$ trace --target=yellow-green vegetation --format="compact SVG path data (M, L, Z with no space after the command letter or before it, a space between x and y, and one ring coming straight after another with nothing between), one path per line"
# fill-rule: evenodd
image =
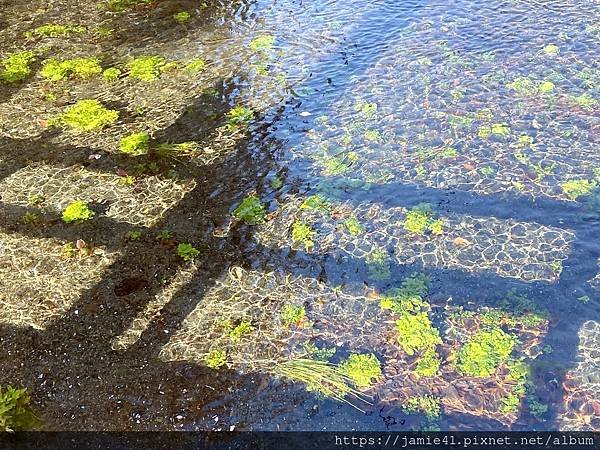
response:
M435 350L431 349L424 352L419 358L417 364L415 368L415 374L420 377L430 377L435 375L438 371L441 364L441 358Z
M69 107L63 112L49 121L49 125L54 126L60 125L67 126L79 131L93 131L101 129L116 122L119 116L118 111L106 109L98 100L92 99L82 100Z
M439 331L432 323L426 312L420 312L415 314L408 312L403 312L395 324L398 335L398 341L400 346L408 355L412 355L416 352L425 353L435 350L435 346L442 343Z
M47 24L40 26L29 32L24 33L26 37L30 38L34 36L41 37L66 37L73 33L82 33L86 31L86 27L82 26L71 25L53 24Z
M28 197L28 203L31 205L37 205L44 202L45 201L45 197L41 194L33 194Z
M387 251L382 248L377 248L366 257L366 264L369 278L378 281L388 280L391 276L390 258Z
M23 431L31 429L36 426L39 422L30 407L30 397L25 388L17 389L8 384L4 387L0 384L0 432L6 432Z
M478 132L478 136L482 138L486 138L493 135L501 137L507 137L510 133L510 128L507 124L503 123L497 123L490 125L484 125L479 128Z
M328 175L336 176L337 175L342 175L350 171L352 166L359 158L358 153L354 152L346 152L348 153L339 154L335 156L329 156L322 159L321 162L324 168L324 172Z
M139 56L132 59L127 65L128 73L131 78L147 82L155 80L164 72L167 67L167 62L163 57L157 56Z
M242 220L249 225L255 225L263 223L265 220L266 214L266 210L259 198L254 195L250 195L243 200L236 208L233 212L233 215L237 218Z
M396 288L389 290L386 294L381 297L380 306L384 309L389 309L396 313L401 314L408 312L421 312L429 307L428 303L423 300L423 296L427 293L430 279L425 274L421 273L416 273L411 275L403 280L400 288Z
M311 359L300 358L287 361L274 367L274 372L278 375L296 381L306 383L308 391L315 392L326 397L332 398L346 403L358 409L357 407L344 398L349 394L360 400L365 401L360 392L356 390L352 387L352 380L343 373L341 369L337 366L328 362Z
M355 386L360 387L369 387L375 382L379 381L382 377L381 363L374 354L351 354L339 367L342 373L351 379Z
M497 326L496 328L485 329L478 332L458 351L456 367L460 372L471 376L480 377L487 377L495 373L498 368L503 362L507 361L517 342L515 337L505 332Z
M199 251L190 244L188 243L179 243L176 250L178 255L179 256L186 261L192 260L199 255Z
M194 155L200 148L199 144L194 141L185 141L187 142L175 143L163 143L157 146L155 150L157 154L165 156L173 156Z
M370 118L374 117L377 111L378 105L375 103L370 103L362 101L359 101L355 104L354 109L355 111L359 112L363 115L368 118Z
M179 23L182 24L190 20L191 16L190 12L185 11L181 11L179 12L174 14L173 17L174 20Z
M237 106L228 111L226 115L227 119L227 126L230 130L234 130L240 127L247 125L254 117L254 113L251 109L241 106Z
M507 88L511 89L522 95L527 96L531 96L539 94L544 94L552 92L554 90L555 86L553 82L546 80L540 82L536 82L530 78L523 76L519 76L511 82L507 84Z
M569 102L589 112L593 112L598 105L599 104L598 100L597 100L588 93L585 93L578 96L569 96L568 98Z
M333 357L336 352L336 347L326 348L321 348L317 347L314 343L308 341L303 347L305 351L307 356L308 356L312 359L319 361L327 361Z
M521 397L526 393L528 380L530 372L529 366L523 360L516 360L507 362L507 367L509 371L507 378L509 380L516 383L513 387L511 393L500 399L499 411L505 414L517 412L521 402Z
M282 309L281 316L283 323L288 326L295 325L300 325L306 318L306 314L305 307L300 305L296 305L286 304Z
M39 218L37 214L30 212L26 212L23 216L23 218L22 219L24 224L29 225L36 223L38 219Z
M428 418L433 419L439 417L441 412L439 401L439 399L431 395L425 395L423 396L417 396L408 398L402 406L404 412L408 414L421 413L425 414Z
M227 334L233 342L239 342L246 335L251 333L255 328L247 321L242 321L236 326L229 329Z
M40 72L41 76L51 81L59 81L71 77L76 77L84 79L90 78L98 74L102 73L102 68L100 64L100 59L91 57L89 58L78 58L65 60L61 61L56 59L51 59L45 62Z
M556 56L560 53L560 49L557 45L553 44L549 44L545 46L543 50L545 54L552 57Z
M62 213L62 220L66 223L75 223L87 220L92 218L95 214L88 206L86 202L79 200L69 203L65 208Z
M295 244L302 244L307 251L313 247L314 243L313 239L316 233L309 224L303 221L297 220L292 226L292 239Z
M349 233L356 236L362 234L364 230L364 228L357 218L355 217L357 216L351 216L351 217L344 221L344 226Z
M126 236L127 239L132 241L136 241L140 240L142 236L142 232L138 230L131 230L133 231L129 231Z
M150 4L155 0L107 0L107 6L109 10L116 12L122 12L134 6L141 4Z
M574 200L580 197L591 194L598 187L598 183L594 180L590 181L586 179L582 179L578 180L570 180L565 182L560 185L562 189L569 199Z
M315 210L326 214L330 212L331 208L331 204L320 194L318 194L307 197L301 205L299 209L306 209Z
M115 67L111 67L104 70L102 75L105 80L108 81L112 82L117 80L121 76L122 72L121 70Z
M254 39L249 43L249 47L252 51L257 52L266 52L272 49L275 42L275 37L271 35L261 35Z
M225 350L219 349L214 349L206 356L205 360L206 366L213 369L217 369L225 365L227 361L227 354Z
M193 74L198 73L202 71L206 68L206 61L202 59L193 59L188 62L184 67L184 71L188 73Z
M62 250L62 257L65 258L71 258L76 256L78 252L78 249L73 245L74 244L70 242L68 243L63 245Z
M410 210L407 214L404 223L404 227L406 230L419 235L423 235L428 231L435 235L439 235L443 234L443 221L440 219L435 219L433 210L430 204L426 203L421 203Z
M142 155L148 153L150 145L150 137L148 133L144 132L139 132L128 135L120 140L119 150L124 153L134 156Z
M30 75L31 71L30 65L35 59L34 53L29 51L22 51L24 52L11 53L4 57L0 62L0 81L9 82L15 82L22 81Z

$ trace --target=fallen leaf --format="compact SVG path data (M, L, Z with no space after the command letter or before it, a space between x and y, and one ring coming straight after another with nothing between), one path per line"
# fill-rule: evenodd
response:
M461 237L458 237L453 240L453 244L459 247L463 247L471 245L471 242Z

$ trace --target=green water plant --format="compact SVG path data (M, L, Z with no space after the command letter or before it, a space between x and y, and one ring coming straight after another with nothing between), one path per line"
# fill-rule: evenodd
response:
M29 225L36 223L38 221L39 217L36 213L30 212L26 212L23 216L22 220L24 224Z
M42 77L51 81L60 81L72 77L84 79L90 78L98 74L102 73L103 70L100 63L100 59L93 57L87 58L78 58L62 60L55 59L51 59L45 62L40 72Z
M134 6L146 4L150 4L156 0L107 0L107 7L110 11L117 12L123 12Z
M176 251L179 256L186 261L189 261L194 259L198 256L200 252L194 247L188 243L180 243L177 247Z
M404 222L404 229L418 235L423 235L428 231L435 235L439 235L443 234L443 223L441 219L435 219L433 210L430 204L426 203L421 203L407 212L405 221Z
M148 153L150 146L150 137L148 133L144 132L139 132L128 135L122 138L119 145L119 150L123 153L133 156L137 156L142 155Z
M332 156L328 156L322 159L321 162L324 168L325 173L332 176L341 175L345 174L350 171L352 166L358 159L358 153L354 152L347 152Z
M441 358L435 350L431 349L424 352L419 358L417 364L415 368L415 374L419 377L430 377L435 375L439 370L441 363Z
M549 56L553 57L557 56L560 52L560 49L557 45L553 44L547 44L543 49L544 53Z
M93 99L79 100L76 104L70 106L63 112L49 121L50 126L64 125L79 131L93 131L101 129L116 122L119 116L118 111L107 109L97 100Z
M462 373L476 377L487 377L493 374L503 362L507 361L517 342L516 338L497 327L495 328L485 329L478 332L458 351L456 367Z
M191 74L195 74L205 70L206 66L207 65L205 60L198 58L197 59L193 59L187 62L183 69L184 71L185 72Z
M400 346L408 355L412 355L416 352L426 352L434 350L435 346L442 343L439 331L432 323L426 312L420 312L415 314L407 312L403 312L395 323L395 327L398 334L398 341Z
M225 365L227 361L227 352L222 349L213 349L205 358L205 362L208 368L217 369Z
M275 37L271 35L264 34L259 36L252 40L249 44L249 48L254 52L262 52L262 53L270 51L272 49L275 42Z
M560 185L562 189L569 199L574 200L580 197L584 196L589 195L598 187L598 183L594 180L580 179L578 180L574 179L565 182Z
M388 280L391 276L390 258L387 251L382 248L375 248L366 258L366 265L368 273L368 277L374 280L381 281Z
M0 81L12 83L21 81L28 77L31 73L31 65L35 59L34 53L30 51L24 51L22 52L17 52L9 54L0 60Z
M26 37L30 38L34 36L41 37L67 37L73 33L84 33L87 27L74 25L50 24L46 24L36 28L31 31L25 33Z
M181 11L173 15L173 19L177 22L181 24L185 23L191 19L191 15L189 12L185 11Z
M340 371L351 379L355 386L360 387L367 387L372 385L374 381L379 381L382 377L381 363L374 354L351 354L345 361L340 364Z
M127 65L128 73L130 77L141 81L149 82L157 79L165 70L167 66L167 62L163 57L154 55L146 55L133 58Z
M113 82L117 80L118 80L122 73L122 71L118 68L114 67L110 67L110 68L105 69L102 74L102 76L106 81Z
M300 209L304 210L308 209L309 210L314 210L322 213L327 214L331 211L331 205L324 196L319 194L315 194L308 197L304 200L300 207Z
M325 347L321 348L317 347L313 342L308 342L302 347L306 353L306 355L312 359L319 361L329 361L333 357L336 352L336 347L327 348Z
M286 304L282 309L281 313L281 317L283 322L286 326L297 325L301 324L306 318L306 311L304 306L298 305Z
M302 244L307 251L314 247L314 242L313 240L316 233L310 225L303 221L298 220L293 223L292 228L292 239L295 244Z
M352 235L357 236L363 233L364 231L364 227L359 221L356 216L353 215L344 221L344 226L348 232Z
M249 108L242 106L236 106L226 113L227 121L227 125L228 129L233 130L237 129L248 124L254 117L254 112Z
M0 433L30 430L38 425L39 421L31 409L30 405L31 399L26 388L15 388L10 385L4 386L0 385Z
M441 412L439 401L439 399L431 395L424 395L422 396L416 396L408 398L402 405L404 412L408 414L421 413L425 414L428 418L433 419L439 417Z
M568 101L573 104L580 107L584 110L589 112L593 112L599 105L599 101L590 94L586 92L586 93L582 94L578 96L571 96L567 97Z
M404 279L400 288L395 288L388 291L381 297L380 306L384 309L389 309L396 313L401 314L408 312L414 313L423 311L427 309L429 305L423 300L423 296L428 292L429 277L422 273L415 273Z
M242 321L236 326L232 328L228 331L228 335L233 342L238 342L245 336L249 334L254 331L254 327L247 321Z
M233 212L234 217L242 220L249 225L255 225L263 223L265 221L266 213L265 207L258 197L254 195L250 195L243 200L235 209Z
M66 223L76 223L91 219L95 214L88 206L85 201L78 200L70 203L65 208L62 213L62 220Z

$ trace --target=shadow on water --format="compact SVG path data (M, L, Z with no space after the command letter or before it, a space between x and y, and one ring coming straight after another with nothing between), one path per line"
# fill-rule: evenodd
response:
M224 393L256 390L255 402L269 413L272 404L262 404L256 380L266 380L266 385L279 383L263 374L240 375L232 370L213 371L199 364L162 362L157 356L160 349L180 326L187 315L202 301L202 297L231 266L255 267L258 254L262 261L291 250L254 245L251 253L244 253L245 243L253 240L251 228L235 224L226 238L198 237L197 230L212 229L228 220L231 206L241 200L241 194L258 187L277 162L268 147L262 145L269 134L269 124L262 124L237 144L234 152L215 163L199 167L186 166L181 169L197 184L161 221L146 231L146 241L124 249L124 253L106 271L101 282L84 292L66 314L42 331L2 325L0 331L2 346L2 382L18 383L32 388L37 401L53 414L48 421L61 427L74 426L83 429L121 429L176 428L175 416L181 412L187 423L194 422L201 428L208 427L209 415L218 414ZM381 201L384 206L410 206L425 200L437 204L441 211L537 222L575 230L578 238L558 285L518 281L491 274L475 274L457 270L422 268L444 289L444 294L462 298L466 292L505 291L515 287L528 291L536 291L535 299L547 299L552 302L552 312L567 312L571 330L577 330L584 321L597 319L596 311L569 306L563 299L594 275L588 261L595 261L599 254L597 246L592 245L595 225L580 218L577 209L558 202L536 202L417 187L406 184L392 184L375 187L362 197L353 193L344 199L353 203ZM204 260L190 285L202 289L192 291L185 287L174 296L133 347L122 352L111 349L111 341L128 329L134 319L164 286L160 280L172 278L180 264L170 249L161 248L151 241L158 231L175 227L201 249ZM210 139L210 130L222 124L230 103L224 87L231 83L220 83L220 96L200 96L174 124L155 135L157 141L179 142ZM8 158L0 173L0 177L6 177L35 160L57 160L66 166L80 162L91 150L83 148L57 147L41 150L43 142L54 132L47 132L34 139L26 140L3 139L0 143L0 155ZM83 233L105 236L126 233L131 227L104 216L82 225L77 234L48 217L47 225L37 230L23 226L19 221L27 209L2 204L3 231L73 240ZM408 22L383 23L369 49L348 65L336 54L312 69L314 73L335 73L337 86L346 84L357 69L370 67L387 44ZM560 361L563 372L574 366L578 343L576 334L565 339L561 336L552 358ZM383 428L392 421L381 411L366 416L350 410L349 414L356 422L347 426ZM129 30L133 44L141 36L154 42L169 38L169 34L153 33L145 23ZM326 282L335 286L340 268L330 255L321 255L321 264L328 269ZM481 418L456 416L457 423L471 422L482 428L504 428L501 424ZM117 287L128 278L144 280L131 292L120 296ZM423 2L403 2L403 9L395 11L409 17ZM420 268L397 265L391 268L396 280L408 271ZM110 171L114 162L107 158L89 170ZM343 266L363 267L366 261L349 258ZM318 99L314 109L326 110L329 106L325 97ZM333 412L340 408L332 402L324 402L323 410ZM488 294L480 297L480 306L493 303ZM381 2L385 13L398 2ZM202 113L209 110L217 113L212 122ZM325 79L313 79L311 85L328 84ZM119 165L126 167L132 163L122 156ZM552 328L545 341L555 343ZM161 5L153 14L167 14ZM250 419L247 428L261 427ZM215 188L227 186L214 198ZM205 405L215 405L215 409L207 413ZM261 419L261 412L252 414L253 418ZM299 424L307 426L307 419L301 419Z

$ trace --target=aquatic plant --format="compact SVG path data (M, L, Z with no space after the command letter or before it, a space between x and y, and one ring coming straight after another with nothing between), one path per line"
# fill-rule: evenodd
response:
M431 205L427 203L422 203L412 208L406 215L406 218L403 225L406 230L419 235L423 235L426 231L430 231L432 234L437 235L443 234L443 222L439 219L434 219L434 214Z
M533 81L528 77L523 76L519 76L511 82L507 84L507 88L511 89L522 95L535 95L538 90Z
M111 82L115 81L121 76L122 72L121 70L115 67L111 67L106 69L105 69L102 74L103 78L107 81Z
M424 274L420 273L416 273L403 280L400 288L395 288L388 291L380 300L380 306L384 309L390 309L398 314L402 314L408 312L419 312L428 309L428 303L423 300L422 296L426 294L428 289L429 278Z
M277 176L271 180L270 183L271 188L276 190L280 189L283 185L284 184L282 179L279 177Z
M186 11L183 11L176 13L173 15L173 19L177 22L181 24L182 24L190 20L191 16L192 15L188 12Z
M504 414L508 414L512 413L517 412L521 403L521 400L519 396L513 393L512 393L505 396L500 399L500 404L499 411Z
M228 335L233 342L238 342L246 335L252 332L255 328L247 321L243 321L228 331Z
M306 354L308 356L312 359L319 361L327 361L333 357L336 352L336 347L326 348L318 348L313 342L307 342L303 347Z
M391 276L390 259L387 251L382 248L377 248L366 257L366 264L369 278L379 281L383 281L389 279Z
M23 216L22 220L24 224L29 225L34 224L39 219L38 215L32 212L26 212Z
M95 214L88 206L86 202L79 200L69 203L65 208L62 213L62 220L66 223L81 222L92 218Z
M305 306L297 305L286 304L282 309L281 315L283 323L288 326L293 325L298 325L303 322L306 318L306 311L304 307Z
M552 57L556 56L560 53L560 49L557 45L553 44L547 44L543 49L544 53L549 56L553 56Z
M530 413L534 416L539 418L540 417L548 411L548 405L542 403L537 400L536 398L532 397L528 397L527 400L527 405Z
M74 244L70 242L63 245L61 254L63 258L71 258L77 255L78 251L78 249L73 245Z
M103 72L98 58L91 57L89 58L78 58L63 60L51 59L45 62L40 72L41 76L51 81L59 81L72 76L84 79L88 78Z
M4 386L0 385L0 433L28 430L36 426L39 422L30 407L31 400L26 388L14 388L10 385Z
M362 225L354 215L344 221L344 226L349 233L355 236L357 236L363 233L364 229Z
M352 406L360 410L357 406L348 401L345 396L350 395L359 400L367 402L361 393L352 387L352 380L344 374L338 366L327 362L310 359L298 358L281 363L273 368L274 373L288 379L305 383L308 391L315 392L325 397L332 398Z
M403 312L395 324L398 335L398 341L401 347L408 355L412 355L416 352L423 352L432 351L437 345L442 343L438 328L434 327L426 312L420 312L415 314L407 312Z
M249 43L249 47L251 51L258 52L266 52L271 50L275 42L275 36L263 34L254 39Z
M599 104L598 100L597 100L588 93L585 93L578 96L570 96L566 98L572 103L576 105L589 112L593 112L598 105Z
M206 61L198 58L199 59L193 59L187 62L183 70L188 73L193 74L199 73L199 72L203 71L206 67Z
M424 413L429 418L436 418L440 416L441 411L439 403L439 399L431 395L426 395L422 396L409 397L403 404L402 407L405 413L409 414L420 413Z
M217 369L225 365L227 361L227 351L220 349L213 349L205 358L205 362L208 368Z
M549 263L549 265L550 269L557 275L561 273L563 268L562 261L558 260L556 260Z
M309 224L303 221L297 220L292 226L292 238L293 242L299 244L303 244L307 251L315 245L313 239L316 233Z
M134 156L138 156L147 153L149 149L150 145L150 137L148 133L144 132L139 132L128 135L120 140L119 150L124 153Z
M75 104L68 107L65 111L49 121L49 125L53 126L60 125L64 125L80 131L92 131L101 129L116 122L119 116L118 111L106 109L98 100L92 99L79 101Z
M142 236L142 232L138 230L132 230L127 233L126 238L129 240L135 241L140 240Z
M242 220L249 225L256 225L264 222L266 215L265 207L262 203L259 198L254 195L250 195L243 200L236 208L233 212L233 215L237 218Z
M47 24L40 26L31 31L25 33L26 37L30 38L34 36L43 37L66 37L73 33L82 33L86 31L86 27L82 26L65 25L57 24Z
M581 179L579 180L570 180L565 182L560 185L562 189L569 199L574 200L582 196L589 195L598 187L598 183L594 180L595 181L590 181L586 179Z
M457 353L457 362L456 366L459 371L470 376L481 377L486 377L495 373L499 366L507 360L517 342L515 337L497 327L482 330L475 334Z
M44 202L45 198L42 194L33 194L28 197L28 203L31 205L36 205L41 203Z
M377 111L378 107L379 106L375 103L370 103L363 101L359 101L355 104L354 109L355 111L359 112L363 115L368 118L370 118L374 117Z
M382 378L381 363L374 354L351 354L345 361L341 363L339 367L342 373L349 377L357 387L367 387L372 385L374 380L378 381Z
M329 213L331 209L331 204L327 201L325 197L319 194L318 194L307 197L300 206L301 211L306 209L318 211L325 214Z
M423 353L419 358L417 364L415 368L415 374L420 377L430 377L435 375L438 371L441 364L441 358L435 350L428 350Z
M555 87L554 83L546 80L547 81L543 81L539 84L538 89L540 93L549 93L553 91Z
M226 113L227 121L227 126L230 130L234 130L240 127L248 124L254 117L254 112L249 108L242 106L236 106Z
M21 81L28 77L31 72L31 64L35 59L34 53L29 51L23 51L9 54L0 61L0 67L3 67L0 71L0 81L9 82L11 83Z
M334 176L338 175L342 175L350 171L352 164L358 160L358 154L355 152L349 152L344 154L340 154L335 156L323 158L321 161L324 167L326 174Z
M132 59L127 65L129 76L132 78L147 82L157 79L165 69L167 65L167 61L163 57L157 56L139 56Z
M114 12L122 12L134 6L141 4L149 4L156 0L107 0L107 5L108 9Z
M366 130L363 135L363 136L366 141L373 142L379 142L381 138L381 133L377 130Z
M157 237L155 237L159 240L169 240L173 238L173 234L171 231L167 230L162 230L157 233Z
M176 251L179 256L186 261L192 260L198 256L200 252L189 243L180 243L177 247Z

